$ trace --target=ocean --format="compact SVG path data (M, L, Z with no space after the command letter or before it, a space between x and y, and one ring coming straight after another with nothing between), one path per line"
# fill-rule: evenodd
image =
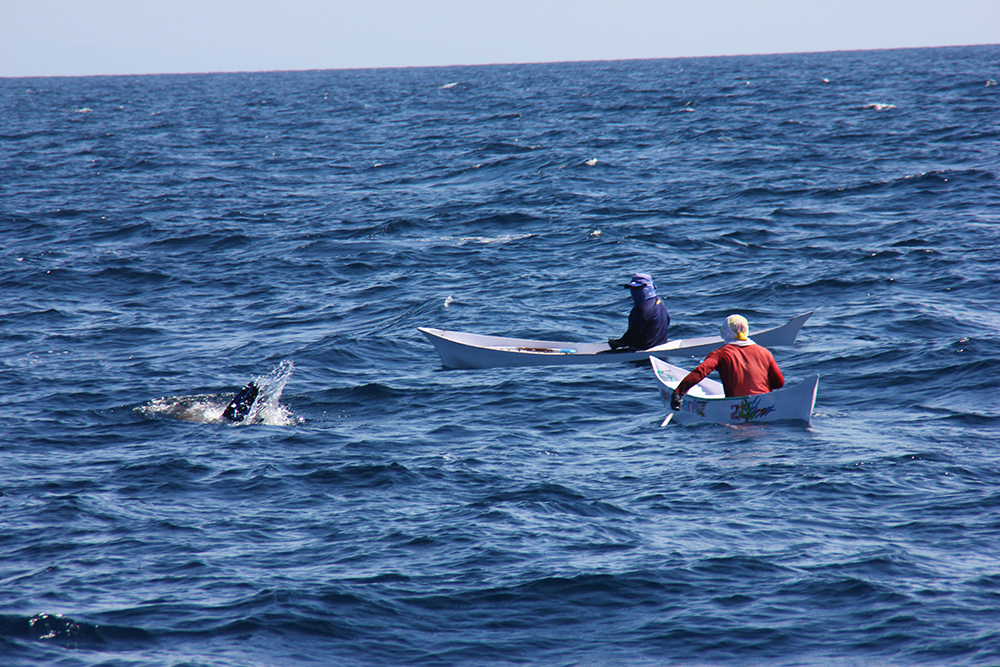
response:
M996 665L1000 654L1000 46L658 60L431 68L0 80L0 665L21 666L350 666ZM812 423L660 426L667 413L648 363L449 371L417 326L558 341L603 341L624 333L631 302L622 284L636 271L651 273L670 312L672 338L710 335L733 312L759 330L812 311L795 344L771 349L789 383L821 375ZM228 399L252 378L263 388L251 418L235 425L219 419ZM692 369L701 358L674 357L672 363Z

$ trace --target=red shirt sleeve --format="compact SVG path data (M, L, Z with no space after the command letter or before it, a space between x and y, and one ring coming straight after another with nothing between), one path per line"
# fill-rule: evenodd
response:
M706 359L683 379L675 391L681 394L686 394L691 387L697 384L715 370L718 364L722 348L718 348L707 355Z
M768 385L772 391L781 388L784 384L784 377L773 356L769 353L770 357L768 371Z

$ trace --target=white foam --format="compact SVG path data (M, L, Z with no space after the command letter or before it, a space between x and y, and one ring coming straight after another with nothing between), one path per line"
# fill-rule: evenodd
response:
M290 360L283 360L276 368L266 375L254 379L260 390L259 396L245 422L246 423L263 423L269 425L290 425L300 421L286 408L280 404L281 395L294 370L294 363Z
M523 234L504 234L490 237L486 236L445 237L440 239L446 241L456 241L461 244L473 243L480 244L490 244L505 243L533 237L533 233L525 233Z

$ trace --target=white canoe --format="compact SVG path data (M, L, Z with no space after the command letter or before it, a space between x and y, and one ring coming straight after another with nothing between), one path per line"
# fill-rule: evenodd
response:
M682 409L672 413L673 421L680 423L709 423L740 424L789 420L796 420L810 423L817 392L819 376L813 374L794 386L787 386L769 393L744 397L726 397L721 382L706 378L690 389L683 399ZM649 357L659 385L660 393L666 407L670 410L670 398L673 391L689 372L654 357ZM669 416L664 424L671 420Z
M612 351L607 343L562 342L489 336L421 327L419 329L435 347L445 367L456 369L558 365L602 364L644 360L651 355L658 357L681 356L703 356L722 345L724 340L719 336L713 336L673 340L647 350L624 350ZM775 328L751 332L750 337L758 343L768 347L794 344L799 331L812 312L808 312L793 318L785 324Z

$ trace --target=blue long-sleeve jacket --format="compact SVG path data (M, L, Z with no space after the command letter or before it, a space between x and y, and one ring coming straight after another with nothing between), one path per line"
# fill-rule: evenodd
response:
M646 349L667 342L670 317L665 305L660 298L655 296L643 300L635 305L629 315L629 324L627 332L618 340L618 344L636 349Z

